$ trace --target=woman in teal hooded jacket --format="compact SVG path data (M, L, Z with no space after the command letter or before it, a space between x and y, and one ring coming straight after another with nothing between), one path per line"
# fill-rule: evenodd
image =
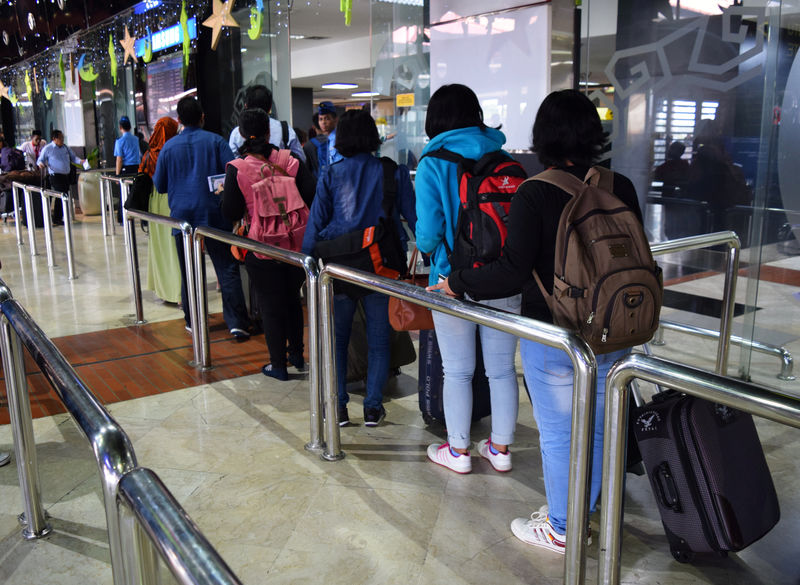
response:
M514 362L517 340L515 336L435 311L434 321L444 372L443 404L447 423L448 443L429 445L428 456L433 462L460 473L470 473L472 466L469 453L472 400L472 379L476 362L476 327L480 333L484 364L490 384L492 416L492 434L478 444L478 451L497 471L510 471L511 459L508 447L513 441L518 409L518 386ZM483 113L477 97L471 89L458 83L440 87L429 100L425 128L430 141L425 148L416 175L417 212L416 245L423 252L431 255L432 262L429 284L435 284L442 278L449 276L451 269L447 256L447 248L452 250L460 202L456 163L425 155L441 148L457 153L463 157L477 160L486 153L500 150L506 139L502 132L483 124ZM521 297L516 295L508 298L483 301L485 305L519 314Z

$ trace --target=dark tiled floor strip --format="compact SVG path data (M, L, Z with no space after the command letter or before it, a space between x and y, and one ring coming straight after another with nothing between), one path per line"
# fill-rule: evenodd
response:
M236 343L228 333L219 315L212 315L210 336L212 345L211 353L214 369L208 372L201 372L187 364L193 357L190 337L184 329L182 319L58 338L53 341L89 387L103 403L110 403L228 379L259 372L262 365L269 361L263 335L255 335L246 343ZM26 356L26 369L33 417L40 417L65 412L63 407L47 381L30 358ZM800 271L767 266L762 268L759 275L762 280L800 287ZM9 423L5 387L5 376L0 379L3 389L0 399L0 425ZM672 285L713 275L717 272L699 272L668 280L665 284ZM748 269L742 269L739 276L748 276Z

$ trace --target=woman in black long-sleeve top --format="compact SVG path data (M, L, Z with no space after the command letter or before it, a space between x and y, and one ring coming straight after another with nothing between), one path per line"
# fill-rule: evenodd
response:
M284 381L288 380L287 361L292 365L302 371L305 367L303 352L303 330L304 322L300 297L300 288L305 279L305 273L301 268L278 261L258 258L252 252L245 256L245 265L256 295L271 363L262 366L262 374ZM246 157L253 157L260 162L275 158L276 147L269 143L269 120L266 112L260 109L251 109L243 112L240 118L239 129L245 141L239 152ZM238 221L244 216L248 207L246 197L242 189L252 193L250 186L234 164L229 164L226 169L222 207L223 214L231 221ZM311 206L315 191L315 182L313 176L303 162L292 152L289 166L293 171L296 166L295 181L300 194L307 206Z
M477 269L454 271L446 282L431 288L456 296L466 293L477 299L504 297L522 290L522 314L552 324L552 316L532 275L534 268L548 291L552 294L556 236L560 215L571 196L552 184L531 180L521 185L511 204L508 235L501 258ZM563 350L522 339L520 349L524 372L534 409L534 416L539 431L547 502L528 518L517 518L510 524L513 534L526 543L564 554L569 478L573 368L569 357ZM583 180L593 161L602 150L606 140L595 106L583 95L571 89L551 93L540 106L533 129L533 149L546 167L562 169ZM602 478L603 424L606 373L629 349L597 355L597 395L590 503L593 509L598 497ZM627 177L614 173L613 193L642 219L635 189Z

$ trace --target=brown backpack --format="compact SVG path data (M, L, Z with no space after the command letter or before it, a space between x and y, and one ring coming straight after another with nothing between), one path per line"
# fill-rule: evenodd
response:
M613 172L600 167L592 167L583 181L565 171L554 169L547 170L529 179L553 184L572 196L560 216L556 239L553 295L548 294L537 273L533 273L551 312L556 325L578 331L597 355L645 343L650 340L658 326L663 294L663 284L661 270L653 258L642 224L634 212L612 193Z

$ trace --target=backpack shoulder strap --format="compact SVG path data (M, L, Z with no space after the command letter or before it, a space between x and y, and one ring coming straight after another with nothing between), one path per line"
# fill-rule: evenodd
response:
M288 148L289 140L289 129L288 122L284 120L281 120L280 123L282 131L282 148Z
M584 182L579 179L570 173L559 169L548 169L530 178L525 181L539 181L551 184L561 189L574 197L584 187ZM590 174L593 172L590 168Z
M426 157L438 158L444 160L458 164L464 165L466 160L467 161L475 162L445 148L440 148L425 154L419 159L421 160Z
M381 157L380 160L383 170L383 197L382 206L386 219L391 218L393 213L398 192L398 188L395 174L398 167L395 161L387 157Z
M584 182L595 186L608 192L613 193L614 177L614 172L602 166L593 166L587 173Z

